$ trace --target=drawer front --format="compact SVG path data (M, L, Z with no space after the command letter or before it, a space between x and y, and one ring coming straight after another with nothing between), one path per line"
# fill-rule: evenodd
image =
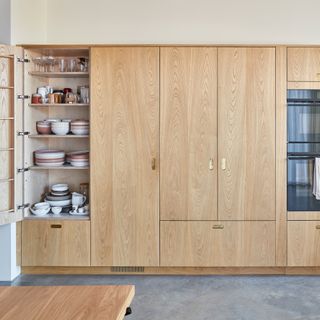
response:
M25 220L22 224L22 266L90 266L90 221L43 221Z
M320 48L288 48L288 81L320 81Z
M320 266L320 221L288 221L288 266Z
M275 266L275 222L271 221L265 222L260 221L232 222L228 221L216 222L192 222L182 221L178 222L168 221L163 221L160 226L161 238L160 256L161 258L161 266L174 266L211 267L218 266L222 267L241 266Z

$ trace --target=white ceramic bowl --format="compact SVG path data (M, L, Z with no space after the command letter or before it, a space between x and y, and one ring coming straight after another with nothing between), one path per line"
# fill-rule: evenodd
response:
M36 160L35 164L38 166L45 167L59 167L64 165L64 161L62 162L45 163L37 162Z
M34 208L30 208L30 210L34 215L39 216L43 216L49 213L50 209L50 207L46 208L44 208L38 209Z
M85 161L79 162L72 161L70 162L72 166L79 167L84 167L89 166L89 162L87 161Z
M62 210L62 207L52 207L51 210L53 214L60 214Z
M71 131L73 134L78 135L88 135L89 133L89 129L78 129L72 128Z
M61 184L56 184L52 185L51 189L52 191L61 192L67 192L69 190L69 186L68 184L64 184L60 183Z
M38 202L40 203L35 203L33 207L36 209L45 209L49 208L49 205L45 202Z
M71 205L72 201L71 198L70 200L66 200L56 201L45 200L46 202L50 204L51 207L64 207L70 205Z
M67 135L69 131L69 126L61 127L57 127L53 126L52 125L51 130L54 134L64 136L62 135Z

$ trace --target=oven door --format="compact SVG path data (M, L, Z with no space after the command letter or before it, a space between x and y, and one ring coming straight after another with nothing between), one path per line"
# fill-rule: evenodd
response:
M315 196L313 194L313 177L314 161L314 157L310 156L300 156L302 155L294 156L293 155L288 157L288 173L287 196L287 203L288 211L320 211L320 200L316 200Z

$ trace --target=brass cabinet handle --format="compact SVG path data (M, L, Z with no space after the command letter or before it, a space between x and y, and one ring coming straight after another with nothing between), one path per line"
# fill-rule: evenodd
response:
M51 226L51 228L60 229L62 228L62 225L60 224L51 224L50 228Z
M224 229L224 225L220 225L222 224L218 225L214 225L213 224L212 229Z
M320 229L320 225L316 225L315 229L316 227L316 229Z
M151 165L152 170L155 170L156 168L156 158L152 158Z
M213 170L214 169L214 165L213 158L210 158L209 163L209 170Z
M221 161L221 168L222 170L226 170L226 158L222 158Z

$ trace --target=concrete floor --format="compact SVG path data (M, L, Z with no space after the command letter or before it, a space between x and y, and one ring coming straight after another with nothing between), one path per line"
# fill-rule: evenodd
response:
M24 285L87 285L134 284L136 288L136 294L132 306L133 314L127 317L128 320L171 320L175 319L182 320L264 320L320 320L320 277L311 276L307 277L301 276L203 276L83 276L22 275L13 282L0 284L17 286Z

